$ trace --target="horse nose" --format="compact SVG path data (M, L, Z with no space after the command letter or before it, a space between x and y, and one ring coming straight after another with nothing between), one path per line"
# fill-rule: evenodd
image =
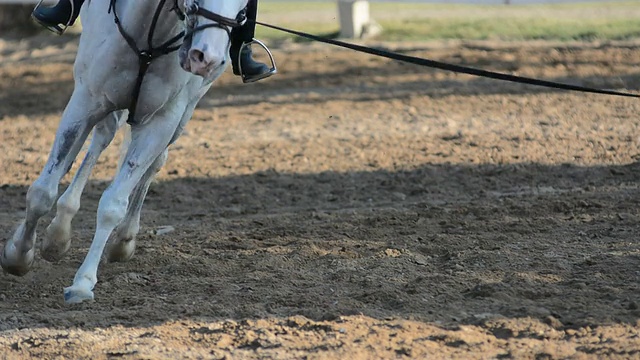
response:
M225 63L225 59L222 57L213 55L213 52L207 50L206 48L203 49L191 48L188 54L189 59L191 63L191 68L194 73L199 74L204 76L206 72L210 69L217 68Z
M204 63L208 62L207 60L204 52L200 50L196 49L191 49L189 53L189 57L192 62L199 63Z

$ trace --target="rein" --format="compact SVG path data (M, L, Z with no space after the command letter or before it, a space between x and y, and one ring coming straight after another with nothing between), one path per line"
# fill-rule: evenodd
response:
M415 57L388 51L354 44L332 39L329 39L306 33L281 27L252 20L248 20L263 26L312 40L345 48L360 52L422 66L460 73L468 74L488 78L518 83L558 89L582 92L625 97L640 98L640 94L601 89L555 82L496 72L469 67L442 62L423 58Z
M183 31L156 47L153 46L153 37L163 8L167 0L160 0L153 17L147 38L147 48L141 50L136 43L135 39L125 31L116 10L116 0L110 0L108 13L113 13L115 22L119 31L131 49L135 52L138 57L139 69L130 104L128 108L129 112L127 122L131 125L137 124L135 116L142 84L145 76L153 60L176 51L180 48L184 39L192 37L195 32L203 30L207 28L216 27L223 29L230 35L232 28L242 26L247 20L245 9L239 12L235 19L228 18L199 7L198 1L193 1L193 6L184 13L180 9L176 0L172 11L176 12L179 19L183 21L196 16L202 16L214 22L213 23L197 26L197 20L192 20L194 26L187 31Z
M183 13L180 9L176 0L172 11L176 12L181 21L187 20L188 24L187 29L174 36L157 47L153 47L153 36L163 8L167 0L160 0L152 19L151 25L147 38L147 48L142 50L138 47L134 38L125 31L116 10L116 0L110 0L109 13L113 12L115 22L119 31L129 46L138 55L139 70L131 100L127 122L132 125L136 124L135 115L143 80L153 60L178 50L182 44L182 40L190 38L198 31L213 27L221 28L230 35L233 28L239 27L249 22L308 39L364 53L426 67L516 83L573 91L625 97L640 98L639 94L574 85L496 72L406 55L380 49L373 48L322 37L261 22L247 18L246 8L239 12L235 19L225 17L200 7L198 1L194 0L190 7ZM201 16L213 22L211 23L197 26L197 16Z

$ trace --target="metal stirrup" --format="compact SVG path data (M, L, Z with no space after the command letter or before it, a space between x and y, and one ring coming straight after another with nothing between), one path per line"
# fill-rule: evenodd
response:
M67 29L71 24L73 17L74 12L75 14L75 3L71 0L58 0L61 1L69 1L71 8L71 13L69 18L65 24L58 24L52 25L44 23L32 14L32 18L37 22L49 30L53 32L58 35L62 35ZM39 0L34 8L35 12L42 4L46 0Z
M237 60L237 64L243 83L255 82L271 76L277 73L277 69L275 61L273 55L266 45L262 42L254 38L249 42L243 43L240 48L239 55ZM242 58L241 54L245 47L248 47L254 43L260 46L268 55L271 63L271 67L268 71L264 73L251 76L244 74L242 68Z

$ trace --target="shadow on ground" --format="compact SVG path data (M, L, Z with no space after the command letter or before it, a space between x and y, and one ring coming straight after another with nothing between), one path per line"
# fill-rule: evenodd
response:
M600 167L552 166L523 164L502 166L426 165L416 170L305 174L284 174L273 171L226 178L183 178L154 184L147 199L136 257L128 263L102 265L94 303L69 307L62 305L62 287L68 286L87 249L94 222L96 205L105 183L91 183L86 192L83 209L75 221L74 245L68 258L55 265L39 260L31 273L22 278L0 275L0 329L51 326L105 327L114 325L139 326L177 319L251 319L300 315L316 320L334 319L340 316L361 314L380 319L392 317L450 324L475 324L497 316L512 317L554 318L565 328L621 323L635 324L640 316L638 297L640 290L640 246L636 237L640 225L638 207L638 165ZM2 229L6 240L23 207L26 187L6 185L1 189ZM177 230L164 236L152 235L153 228L171 224Z

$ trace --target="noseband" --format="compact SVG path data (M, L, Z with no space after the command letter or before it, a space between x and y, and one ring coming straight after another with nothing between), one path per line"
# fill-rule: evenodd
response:
M138 47L134 38L126 32L122 25L119 17L116 11L116 0L110 0L109 11L113 13L115 22L119 31L131 49L135 52L138 57L139 63L139 70L132 96L131 102L128 108L129 114L127 122L132 125L139 123L135 118L135 114L139 96L143 80L146 73L153 60L176 51L182 46L182 40L189 39L197 32L209 28L215 27L223 29L230 35L233 28L239 27L245 24L247 20L246 9L241 10L237 15L235 19L225 17L200 7L198 0L194 0L189 8L183 13L178 5L178 0L174 0L174 7L171 9L176 12L180 20L187 20L187 30L183 31L156 47L153 46L153 36L163 8L168 0L160 0L153 16L147 40L147 48L142 50ZM201 16L213 22L211 23L197 26L197 16Z

